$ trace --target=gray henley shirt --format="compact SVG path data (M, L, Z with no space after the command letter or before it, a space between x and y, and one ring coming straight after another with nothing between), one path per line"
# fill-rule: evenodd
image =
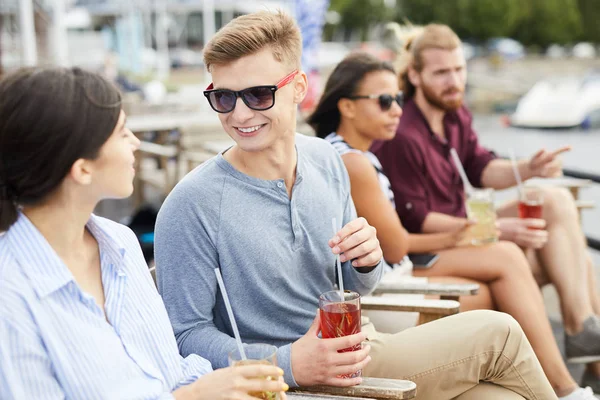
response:
M155 249L158 287L166 306L181 354L185 356L195 353L211 361L214 368L227 367L228 353L236 349L233 333L213 269L220 268L231 302L243 343L269 343L278 347L277 358L287 383L296 386L291 367L291 344L306 333L317 312L319 294L333 289L335 280L335 257L328 245L332 232L331 219L335 216L340 226L356 218L356 212L350 194L350 183L344 164L332 146L324 140L296 134L296 149L298 157L296 179L290 200L283 180L263 180L243 174L231 166L221 154L204 163L186 176L171 192L159 212L155 235ZM382 265L367 273L360 273L347 262L343 264L344 287L365 294L373 290L382 275Z

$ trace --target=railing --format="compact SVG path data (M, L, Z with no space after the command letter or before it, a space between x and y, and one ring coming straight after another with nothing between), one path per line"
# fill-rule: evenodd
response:
M578 170L572 169L566 169L562 169L565 176L581 179L586 179L594 182L600 184L600 175ZM589 247L597 251L600 251L600 239L592 237L586 235L587 242Z

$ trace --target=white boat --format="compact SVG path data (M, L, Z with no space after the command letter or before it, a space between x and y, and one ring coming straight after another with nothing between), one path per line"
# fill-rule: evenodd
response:
M514 126L536 128L564 128L579 127L586 129L600 121L600 71L594 71L581 78L574 77L543 80L535 84L518 103L515 113L510 116L510 124Z

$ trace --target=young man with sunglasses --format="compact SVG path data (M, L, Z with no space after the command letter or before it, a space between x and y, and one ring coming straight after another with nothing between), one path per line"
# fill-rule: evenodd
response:
M235 145L191 172L169 195L158 216L155 248L159 291L163 297L182 354L202 353L216 367L227 365L229 352L237 349L224 302L218 290L214 270L220 268L242 339L247 343L267 342L278 346L277 361L290 385L357 385L362 378L345 379L339 376L362 369L365 375L411 379L419 385L419 398L440 400L498 390L507 395L501 399L553 399L553 393L528 342L518 324L508 316L492 312L465 313L394 335L379 334L368 324L361 333L334 339L319 339L318 295L333 288L335 280L335 254L340 254L345 287L365 295L375 287L382 273L381 251L374 229L363 219L357 219L345 166L333 147L325 141L295 134L297 107L307 91L306 75L300 70L301 38L295 22L286 14L261 12L236 18L215 35L204 49L205 62L214 81L205 94ZM357 345L367 339L371 342L360 350L338 354L338 350ZM343 227L332 235L331 219L336 218ZM497 385L479 385L484 380Z
M472 124L472 115L463 103L466 80L466 63L459 38L448 26L432 24L405 40L406 48L400 73L401 87L407 98L395 139L377 144L373 149L391 183L395 198L397 212L408 230L414 233L435 233L452 231L464 226L466 220L465 195L460 177L449 152L452 147L457 151L471 183L477 187L504 189L517 185L511 161L497 158L494 154L480 145ZM567 361L574 363L589 363L581 385L591 387L600 394L600 294L595 282L594 266L588 253L573 196L566 189L550 188L543 190L543 219L518 219L518 198L501 206L497 211L497 227L500 232L500 239L514 242L524 249L534 276L539 285L553 284L559 295L565 331L565 345ZM569 150L568 146L552 151L541 150L529 159L518 161L518 167L522 179L558 176L562 174L559 154ZM490 273L473 259L460 270L448 269L439 264L426 272L431 276L454 274L473 279L487 279ZM564 384L554 384L559 395L569 394L576 385L564 367L553 369ZM580 396L572 399L586 398L583 389L579 389Z

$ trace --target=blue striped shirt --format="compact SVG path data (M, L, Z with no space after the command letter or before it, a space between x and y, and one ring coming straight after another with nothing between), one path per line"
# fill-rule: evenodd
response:
M212 370L209 362L195 354L183 359L179 354L171 325L161 298L155 288L135 236L128 228L111 221L92 215L86 227L99 243L102 278L105 296L105 315L91 295L82 291L69 270L42 235L22 213L18 220L0 239L0 398L5 399L173 399L171 392L177 388L195 381L198 377Z

